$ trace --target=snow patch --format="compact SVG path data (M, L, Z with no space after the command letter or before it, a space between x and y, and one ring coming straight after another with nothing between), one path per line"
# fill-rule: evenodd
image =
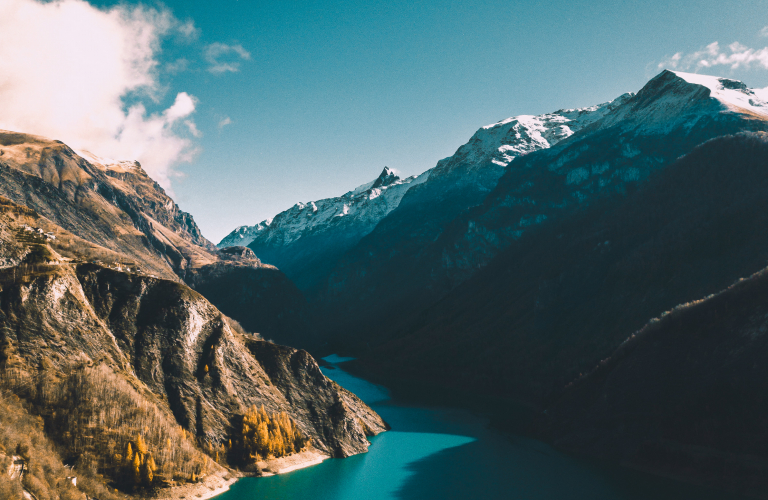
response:
M754 90L749 88L741 81L720 77L680 72L673 72L679 77L683 79L689 83L709 88L711 97L718 100L734 111L740 112L749 111L764 116L768 117L768 92L764 89Z

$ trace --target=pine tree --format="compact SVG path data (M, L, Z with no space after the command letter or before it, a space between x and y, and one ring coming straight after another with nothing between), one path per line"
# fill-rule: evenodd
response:
M136 485L140 484L141 480L141 464L140 455L138 452L134 455L134 459L132 465L132 469L133 481Z
M142 455L146 455L147 453L147 447L145 442L141 434L137 434L136 442L137 452L141 454Z
M148 455L141 469L141 477L142 481L145 486L151 486L154 478L154 472L156 469L156 465L151 455Z

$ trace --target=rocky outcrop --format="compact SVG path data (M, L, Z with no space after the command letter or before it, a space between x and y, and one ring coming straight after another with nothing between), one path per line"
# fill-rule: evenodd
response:
M303 315L304 299L286 277L274 267L263 265L250 250L243 248L221 252L203 237L192 216L181 210L156 182L151 179L136 162L117 162L100 158L87 152L76 152L61 142L31 135L0 131L0 195L34 210L50 221L90 244L109 250L104 253L91 252L93 262L106 267L188 283L229 314L240 319L247 329L284 342L295 337L306 325Z
M372 411L323 376L314 360L306 352L265 342L243 332L202 296L181 283L107 268L89 262L88 248L80 249L84 261L62 256L69 241L76 246L81 240L60 228L53 247L42 237L26 238L24 223L53 225L35 213L6 201L0 217L0 234L9 242L14 234L18 254L23 256L19 265L0 270L0 344L10 346L10 355L23 369L35 371L38 366L48 365L65 372L76 360L108 366L143 388L150 398L174 416L178 424L206 442L223 443L231 434L232 419L253 405L263 406L271 413L286 412L317 449L335 457L367 451L367 435L385 430L387 425Z

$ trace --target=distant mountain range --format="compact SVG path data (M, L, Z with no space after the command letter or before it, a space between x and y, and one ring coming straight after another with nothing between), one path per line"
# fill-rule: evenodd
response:
M240 226L218 244L219 249L234 245L247 246L258 253L260 259L279 268L304 290L316 287L322 279L326 277L338 257L358 242L364 236L372 231L376 224L398 206L404 194L412 187L426 181L430 174L402 179L386 166L378 178L338 197L305 203L297 203L292 208L254 226Z
M519 116L483 127L451 157L440 161L437 166L418 176L401 179L386 166L378 178L339 197L297 204L292 208L256 225L238 227L218 244L219 248L235 245L247 245L265 262L276 266L288 275L302 290L311 294L327 284L328 278L341 257L375 229L380 222L388 217L398 219L393 225L396 232L406 231L408 222L438 226L479 201L493 189L505 168L516 157L551 146L601 118L631 95L627 94L614 101L589 108L565 110L538 116ZM410 205L418 205L418 213L401 215ZM404 216L414 220L401 221Z
M639 336L624 348L626 338L663 312L717 293L763 269L768 261L765 222L768 169L768 90L755 90L733 79L663 71L637 92L593 108L558 112L537 117L515 117L481 129L449 159L441 160L424 181L409 187L396 206L355 243L326 257L333 261L303 286L317 331L293 341L320 352L335 351L357 356L356 370L389 385L453 395L455 401L473 398L521 405L537 416L537 432L567 449L690 480L754 493L764 486L768 449L754 443L768 442L768 433L760 423L760 392L764 379L753 357L766 356L759 333L768 323L759 312L761 273L722 297L740 296L749 307L719 306L725 299L713 298L662 321L659 333ZM297 237L280 248L288 256L301 243ZM696 334L707 320L706 342ZM734 410L714 409L724 403Z

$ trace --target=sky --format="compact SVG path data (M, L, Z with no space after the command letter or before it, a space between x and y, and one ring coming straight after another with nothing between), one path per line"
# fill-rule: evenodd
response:
M205 236L216 243L237 226L255 224L295 204L338 195L375 178L386 165L405 175L419 174L455 152L479 127L517 114L536 114L606 102L629 90L635 92L664 68L739 78L754 88L768 87L768 0L629 1L569 0L519 1L335 1L167 0L163 3L103 0L0 0L0 128L44 135L108 158L137 160L199 224Z

